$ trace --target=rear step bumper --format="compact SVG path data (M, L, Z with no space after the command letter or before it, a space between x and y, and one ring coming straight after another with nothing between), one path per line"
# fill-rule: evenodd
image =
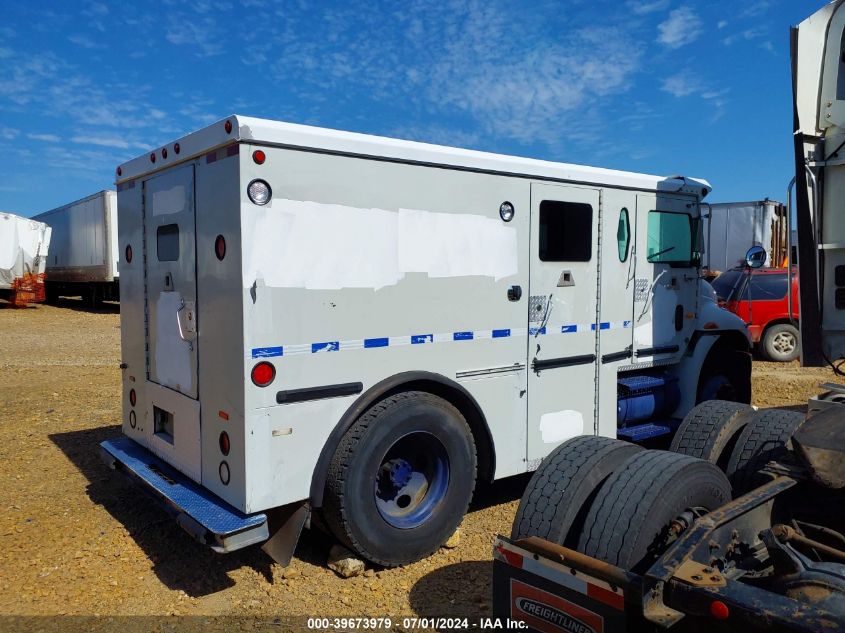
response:
M100 455L109 467L123 473L160 503L168 512L175 516L178 524L195 539L221 553L230 552L268 539L269 534L266 514L245 515L187 477L160 459L128 437L121 437L100 443Z

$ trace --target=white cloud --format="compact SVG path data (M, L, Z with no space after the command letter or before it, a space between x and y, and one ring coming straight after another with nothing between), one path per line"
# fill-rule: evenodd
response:
M720 20L717 24L717 28L720 30L728 26L729 22L726 20Z
M685 97L700 91L703 87L701 81L697 78L685 73L680 73L664 79L661 86L661 90L670 94L676 97Z
M103 44L95 41L86 36L79 34L75 34L68 37L68 40L72 43L77 45L83 48L89 49L106 48Z
M97 136L80 135L69 138L72 143L92 145L122 149L128 149L131 145L124 138L116 136L109 136L103 135Z
M7 140L12 140L18 137L20 133L20 130L13 128L8 127L0 128L0 138Z
M739 41L750 41L762 37L767 34L768 30L764 27L752 27L726 37L722 40L725 45L729 46Z
M630 0L626 3L634 14L641 15L652 13L664 10L670 5L670 0Z
M663 22L658 25L659 36L657 41L672 49L676 49L693 42L702 34L702 27L700 18L690 7L681 7L670 12L669 17Z
M60 137L54 134L42 133L28 133L27 136L29 139L47 142L57 142L62 141Z

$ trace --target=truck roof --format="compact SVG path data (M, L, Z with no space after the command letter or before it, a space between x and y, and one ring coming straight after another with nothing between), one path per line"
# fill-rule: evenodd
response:
M180 138L172 143L122 164L118 169L116 182L121 183L186 161L235 141L336 154L513 176L651 191L704 195L712 189L708 181L679 176L665 177L498 154L303 125L237 115L233 115Z

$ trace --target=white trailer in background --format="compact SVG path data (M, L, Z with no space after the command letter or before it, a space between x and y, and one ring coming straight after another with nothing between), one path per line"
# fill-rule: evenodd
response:
M93 306L104 300L117 300L119 296L118 278L117 215L116 191L105 190L39 215L34 218L46 223L53 229L52 246L47 265L47 278L46 287L48 299L53 301L60 296L80 296Z
M751 246L762 246L768 253L767 262L772 266L778 266L782 264L787 255L787 227L786 208L782 203L766 199L761 201L716 203L703 206L703 216L704 235L706 246L702 261L702 267L712 272L723 272L744 264L746 253Z
M45 264L51 237L51 230L46 224L9 213L0 212L0 293L14 305L23 307L29 303L44 301L44 282Z

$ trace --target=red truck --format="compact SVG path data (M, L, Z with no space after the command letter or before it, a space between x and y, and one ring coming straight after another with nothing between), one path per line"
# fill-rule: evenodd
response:
M795 267L791 276L792 312L791 319L787 287L789 282L786 268L761 268L754 270L739 268L724 272L712 282L721 306L734 313L746 322L753 341L762 355L768 360L783 362L799 358L800 342L798 330L799 303L798 298L798 273Z

